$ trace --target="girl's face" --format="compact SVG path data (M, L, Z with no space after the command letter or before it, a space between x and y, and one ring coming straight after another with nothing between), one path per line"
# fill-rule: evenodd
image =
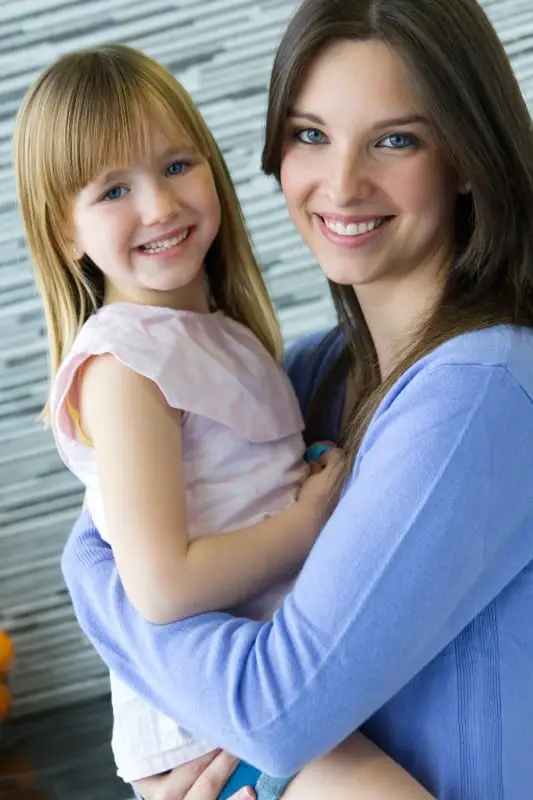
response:
M213 177L207 161L195 151L170 141L161 133L154 131L149 151L140 161L129 166L111 165L77 194L74 203L73 214L76 257L89 256L106 277L107 294L109 299L169 306L194 310L206 310L207 303L203 266L206 255L219 229L221 214Z
M289 112L281 166L281 185L293 221L329 279L339 284L353 285L357 292L370 291L366 287L393 286L417 273L417 280L435 284L440 267L448 261L452 245L453 210L459 183L443 156L402 63L389 47L376 41L353 42L345 40L334 44L315 61Z

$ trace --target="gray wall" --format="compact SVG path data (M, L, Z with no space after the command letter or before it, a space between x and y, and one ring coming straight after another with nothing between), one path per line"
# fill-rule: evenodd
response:
M46 393L46 346L39 300L36 295L15 204L15 192L10 153L13 116L28 85L48 63L69 50L107 41L122 41L141 48L169 67L193 94L227 157L287 340L327 325L334 319L322 276L293 232L280 197L271 181L258 174L268 74L277 40L295 5L293 0L41 0L0 0L0 344L0 626L14 634L19 657L15 683L16 712L20 714L100 694L107 690L106 671L78 631L60 575L58 555L81 501L80 487L58 461L50 435L35 423ZM511 55L526 96L533 102L533 0L487 0L485 4Z

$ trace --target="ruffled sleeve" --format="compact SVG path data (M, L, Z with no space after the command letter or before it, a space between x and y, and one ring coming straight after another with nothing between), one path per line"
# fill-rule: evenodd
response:
M303 422L297 401L288 379L257 339L248 329L220 313L204 314L131 304L113 304L103 308L86 322L58 373L51 396L52 426L60 454L67 465L77 474L80 460L84 462L81 479L85 481L87 470L95 469L93 457L86 454L90 448L81 441L71 409L76 407L75 378L81 366L93 356L109 353L131 369L156 383L170 405L184 412L203 416L231 429L250 442L267 442L287 437L303 430Z

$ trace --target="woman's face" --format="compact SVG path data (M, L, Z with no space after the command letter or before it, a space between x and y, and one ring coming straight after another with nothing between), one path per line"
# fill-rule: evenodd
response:
M445 160L404 67L397 55L386 45L376 41L357 42L345 40L331 46L314 63L289 112L281 164L281 184L292 220L329 279L339 284L353 285L356 290L368 285L389 285L415 273L434 283L441 266L449 260L452 243L453 213L458 187L457 179Z

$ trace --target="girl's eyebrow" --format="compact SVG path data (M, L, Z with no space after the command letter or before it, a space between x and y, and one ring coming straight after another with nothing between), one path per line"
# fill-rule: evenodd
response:
M165 161L169 158L187 154L189 155L196 152L195 148L191 145L185 144L170 146L158 157L161 161Z
M119 170L111 170L105 171L96 176L93 183L98 184L102 184L116 181L124 177L127 172L129 171L128 168L123 168Z
M405 114L407 115L384 119L377 122L372 126L372 130L380 130L384 128L392 127L402 125L419 124L430 125L429 121L424 115L418 114ZM290 119L298 118L307 120L324 127L327 123L319 116L311 112L293 107L289 109L287 117Z
M133 166L116 169L106 170L98 175L92 183L105 184L119 180L131 171ZM190 155L196 152L192 146L183 145L172 146L167 149L157 157L158 161L163 162L167 161L169 158Z

